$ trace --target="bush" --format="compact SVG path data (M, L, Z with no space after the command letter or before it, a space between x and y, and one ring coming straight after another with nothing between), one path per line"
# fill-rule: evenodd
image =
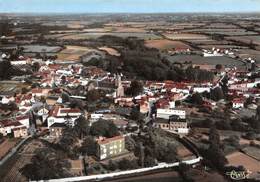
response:
M138 168L139 167L137 161L135 160L130 160L125 158L121 160L118 162L118 165L119 169L123 170L134 169Z
M107 169L113 171L117 170L118 168L118 164L115 162L111 160L109 160L109 162L107 166Z
M90 127L90 131L91 135L97 136L101 136L109 138L119 135L119 133L118 129L112 121L100 120L92 124L91 129Z

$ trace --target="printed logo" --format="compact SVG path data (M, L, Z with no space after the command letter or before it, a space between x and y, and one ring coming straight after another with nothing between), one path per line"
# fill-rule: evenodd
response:
M250 174L246 171L237 171L233 170L230 172L226 172L226 175L230 176L231 179L236 180L241 180L246 179L249 175Z

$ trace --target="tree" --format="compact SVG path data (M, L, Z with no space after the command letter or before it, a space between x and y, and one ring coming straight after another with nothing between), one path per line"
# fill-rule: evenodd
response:
M209 143L210 143L207 154L208 159L210 160L213 166L220 170L223 170L224 167L227 162L227 159L226 159L224 154L223 151L220 140L220 136L217 130L215 125L213 124L210 129L209 134L210 132L209 139Z
M136 160L129 160L125 158L124 158L118 162L118 168L122 170L134 169L138 168L138 165Z
M130 119L137 121L137 120L141 119L141 114L137 107L133 107L130 113Z
M109 138L119 135L119 133L118 129L112 121L100 120L92 124L91 129L90 127L90 131L91 135L96 136L101 136Z
M66 128L64 131L62 136L58 144L59 147L65 152L69 155L71 156L75 156L75 154L73 150L74 147L78 140L77 135L77 134L73 128Z
M4 134L0 133L0 144L1 142L2 138L3 140L3 135Z
M185 163L180 163L178 167L178 171L180 175L183 179L185 182L193 181L190 175L188 175L188 171L190 171L191 167L191 166Z
M125 148L129 151L134 151L136 146L136 142L135 141L131 136L126 136L125 139Z
M130 86L126 91L126 93L132 96L135 96L141 93L142 93L143 89L143 87L142 83L136 80L133 80L130 85Z
M194 93L191 98L191 100L193 104L202 105L203 104L203 100L202 96L198 93Z
M229 143L229 145L233 146L237 148L241 147L240 146L239 141L239 136L235 135L233 135L228 138L224 140Z
M70 102L70 98L68 94L66 93L62 93L61 97L62 99L62 101L63 103Z
M5 61L1 61L0 64L0 79L9 79L12 74L12 66L10 62L11 61L3 60Z
M144 147L142 143L143 142L139 142L138 147L139 161L139 163L141 167L144 167L144 157L145 159Z
M224 99L224 94L221 88L219 87L215 87L217 88L212 89L210 93L210 98L215 101L220 101L218 100Z
M97 150L98 146L97 143L93 137L89 136L85 138L80 149L81 153L84 154L91 155L95 155L97 154Z
M114 170L118 169L118 164L112 160L109 160L109 162L107 168L112 171L116 171Z
M90 131L90 124L88 120L85 120L87 119L83 116L81 116L75 120L75 124L74 129L79 137L80 138L82 139L84 137L88 135L89 135Z
M31 163L28 164L24 166L21 170L22 174L26 176L28 179L37 181L40 180L45 180L52 179L69 177L70 175L69 171L70 167L70 163L66 160L64 160L65 156L61 153L49 148L46 148L36 152L36 153L31 160Z
M144 167L151 167L156 165L156 162L154 158L150 156L146 156L144 160Z
M39 62L34 62L32 66L33 71L36 72L41 68L39 67L41 67Z
M257 119L259 123L260 121L260 106L259 104L256 110L256 116L255 114L256 121Z
M249 140L255 140L257 136L256 133L255 133L252 131L248 132L243 136L243 137Z
M91 102L98 101L96 100L100 99L101 95L99 91L100 90L94 90L96 89L92 90L88 91L88 92L86 96L87 97L87 101Z
M247 106L248 108L248 105L252 104L254 99L252 96L249 96L246 100L244 104L246 108Z
M217 71L221 71L223 69L223 65L219 64L218 63L215 67Z

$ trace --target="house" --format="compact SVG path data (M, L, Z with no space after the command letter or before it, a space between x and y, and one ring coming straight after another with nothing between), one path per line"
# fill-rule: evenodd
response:
M15 138L23 138L27 136L28 136L28 131L26 127L24 126L20 127L13 128L14 139Z
M97 113L94 113L90 115L90 120L91 124L92 124L102 118L103 118L104 115L100 113L101 114Z
M42 117L42 120L43 122L47 119L49 111L47 108L43 107L39 109L37 113L38 116Z
M150 105L148 101L142 100L140 103L140 112L143 113L148 113L149 111Z
M243 108L244 106L244 102L246 101L242 98L236 98L232 100L232 106L234 109Z
M56 138L57 138L61 137L66 126L64 123L56 123L52 124L49 128L50 136Z
M185 119L186 117L186 112L185 110L175 109L157 109L156 116L156 118L168 119L171 117L169 116L175 115L179 117L181 119Z
M168 119L156 119L155 122L155 127L160 128L164 130L168 130L181 134L187 134L188 132L188 125L186 119L181 119L177 116L173 115Z
M134 105L133 100L133 98L131 97L123 97L119 98L116 98L114 101L115 104L119 104L117 105L124 107L122 106L128 107L132 107Z
M13 120L9 119L5 120L0 121L0 133L4 136L9 135L7 134L12 134L13 132L14 136L15 137L24 137L28 135L27 130L27 129L23 124L18 121Z
M17 116L16 119L18 122L19 122L28 129L30 126L29 115L19 115L21 116Z
M210 86L194 86L193 88L193 92L197 93L195 92L200 93L206 92L210 93L210 88L211 90Z
M50 89L43 89L39 88L35 88L31 90L32 96L40 97L45 96L45 97L48 96Z
M102 160L117 156L126 152L125 145L125 140L124 136L114 136L116 137L109 138L105 138L101 137L97 139L98 147L97 154L97 158L98 156L99 160Z
M50 112L49 117L47 119L47 124L48 128L55 123L64 123L70 126L74 126L74 122L78 117L82 115L81 111L78 109L67 108L63 108L59 106L55 106Z

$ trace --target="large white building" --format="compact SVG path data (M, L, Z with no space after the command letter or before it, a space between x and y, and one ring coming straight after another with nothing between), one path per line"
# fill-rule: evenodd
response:
M157 109L157 115L156 117L158 118L169 119L171 115L179 116L180 119L185 119L186 117L186 112L185 110L175 109Z

